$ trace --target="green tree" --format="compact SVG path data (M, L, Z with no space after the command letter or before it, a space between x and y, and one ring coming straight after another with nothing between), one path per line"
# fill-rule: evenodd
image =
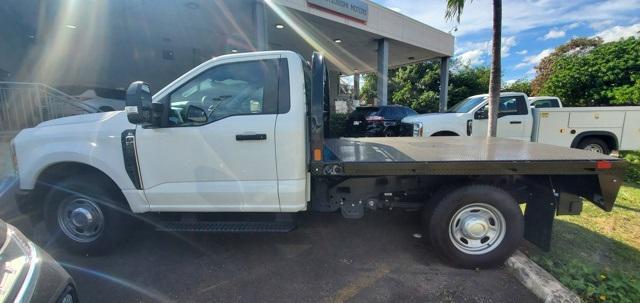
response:
M396 70L394 75L390 80L390 86L393 87L392 92L390 95L393 103L408 106L421 113L438 111L439 97L438 91L439 83L439 65L433 62L427 61L402 67Z
M502 0L493 0L493 20L492 43L491 51L492 59L489 83L488 121L489 119L487 136L495 137L497 132L498 104L500 95L501 79L501 42L502 8ZM449 19L455 18L459 23L461 14L462 14L466 0L447 0L445 17Z
M502 91L515 92L522 92L530 96L532 95L532 82L528 80L525 79L521 79L507 85L506 84Z
M575 38L559 46L550 54L542 59L539 64L535 68L536 72L536 76L531 85L531 92L534 96L539 95L545 83L553 72L553 67L556 60L563 55L568 53L571 54L588 52L590 50L602 44L602 39L598 37L594 38L587 38L581 37L579 38Z
M567 53L557 58L552 67L553 71L542 87L541 93L560 97L567 106L596 106L618 104L640 104L638 97L640 93L640 39L632 37L624 40L602 44L586 52Z
M371 105L375 104L374 100L376 99L377 95L377 76L375 73L363 74L364 83L360 90L360 98L361 102ZM388 87L388 95L391 96L396 89L393 83L389 80ZM388 71L388 78L392 79L397 71L397 69L392 69Z
M361 104L368 104L373 105L376 94L377 89L376 85L377 81L377 75L373 74L363 74L364 83L360 89L360 94L359 99L361 102Z
M459 64L454 64L454 68L450 73L450 79L448 91L449 93L449 98L448 103L450 107L470 96L487 93L489 86L490 68L486 66L459 66Z
M390 71L389 89L390 103L408 106L421 113L437 112L439 103L439 87L440 83L438 63L428 61L409 65ZM490 73L490 69L485 66L468 66L459 64L459 62L453 61L450 71L448 102L450 106L470 96L487 92ZM376 78L375 74L364 75L364 84L361 90L360 100L368 100L367 104L371 104L376 94Z

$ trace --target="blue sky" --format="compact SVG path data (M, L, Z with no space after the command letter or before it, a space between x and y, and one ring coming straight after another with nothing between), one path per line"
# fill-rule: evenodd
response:
M534 66L557 46L562 44L574 37L580 36L585 37L600 36L606 41L612 41L624 37L640 35L640 0L614 0L606 1L584 0L503 0L503 20L502 47L503 81L508 82L526 78L530 79L535 76ZM491 0L474 0L466 5L459 24L455 21L447 22L444 17L446 0L372 0L443 31L450 32L456 37L455 56L463 62L473 65L488 65L490 61L489 53L491 37L492 17Z

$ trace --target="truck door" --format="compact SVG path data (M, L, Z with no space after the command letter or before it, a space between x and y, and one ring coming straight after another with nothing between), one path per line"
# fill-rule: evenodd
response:
M164 96L162 101L170 105L167 127L152 129L139 127L136 131L136 143L144 192L152 210L163 211L279 211L279 205L275 149L275 129L278 106L278 58L271 59L222 63L200 73Z
M532 119L529 112L524 96L502 96L500 98L498 111L499 115L497 122L497 136L502 137L529 141L531 136L528 132L531 128ZM472 136L486 136L488 125L487 112L488 104L478 109L474 116L472 131Z

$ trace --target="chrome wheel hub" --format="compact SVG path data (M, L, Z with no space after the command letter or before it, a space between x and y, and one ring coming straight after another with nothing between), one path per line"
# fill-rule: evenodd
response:
M84 208L78 208L73 210L70 216L71 218L71 222L77 227L87 227L93 224L94 222L94 218L91 212L88 210Z
M62 201L58 208L58 223L64 234L73 240L79 242L89 242L93 241L99 237L103 231L104 227L104 217L102 212L97 203L89 199L83 198L73 198Z
M601 146L597 144L588 144L582 149L599 153L604 154L604 150L603 150L602 146Z
M502 241L505 235L505 220L502 214L494 207L488 204L482 203L475 203L466 206L457 211L452 218L450 222L449 231L450 240L458 250L468 254L484 254L489 252L496 248Z
M483 218L479 216L470 216L465 218L462 224L462 233L466 236L470 238L476 239L480 239L484 237L488 233L490 224Z

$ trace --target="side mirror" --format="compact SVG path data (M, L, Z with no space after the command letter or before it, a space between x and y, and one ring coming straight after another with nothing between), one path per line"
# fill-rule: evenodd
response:
M126 92L125 112L130 123L135 124L144 124L151 123L152 118L151 115L152 99L149 85L141 81L135 81L130 84Z
M474 117L477 121L478 120L488 119L488 111L485 107L484 109L481 109L475 112Z
M186 119L192 122L203 123L207 122L207 116L206 111L196 106L190 105L187 107L186 118Z

